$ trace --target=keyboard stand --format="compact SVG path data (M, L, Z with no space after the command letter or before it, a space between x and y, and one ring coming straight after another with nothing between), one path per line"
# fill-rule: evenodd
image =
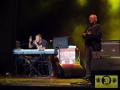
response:
M25 57L25 62L29 65L30 71L29 75L31 78L32 72L32 71L36 71L34 72L37 73L40 77L41 75L41 74L32 64L31 59L29 59Z

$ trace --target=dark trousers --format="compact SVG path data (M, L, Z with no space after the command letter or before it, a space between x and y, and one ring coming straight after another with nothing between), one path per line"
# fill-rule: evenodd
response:
M92 56L93 52L93 48L90 46L86 46L86 58L87 56L85 68L86 68L86 77L90 77L91 75L91 63L93 59L93 54Z

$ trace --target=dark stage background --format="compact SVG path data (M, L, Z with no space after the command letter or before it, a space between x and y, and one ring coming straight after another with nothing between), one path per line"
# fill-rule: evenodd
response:
M79 47L81 51L81 56L83 55L84 57L84 42L81 36L82 33L85 29L87 25L87 20L89 15L92 13L96 14L98 17L98 22L102 24L103 32L103 40L120 40L120 0L0 0L0 43L0 73L3 74L6 72L14 72L15 65L14 62L15 62L12 53L12 51L15 47L15 41L20 41L22 45L23 44L27 45L28 41L28 39L30 35L35 36L36 33L41 33L43 36L48 42L55 37L62 36L67 36L69 37L69 41L70 43Z

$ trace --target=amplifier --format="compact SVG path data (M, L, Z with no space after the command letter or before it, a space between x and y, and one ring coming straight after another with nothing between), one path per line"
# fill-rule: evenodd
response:
M120 41L118 40L109 40L107 41L103 41L102 43L101 56L120 56Z

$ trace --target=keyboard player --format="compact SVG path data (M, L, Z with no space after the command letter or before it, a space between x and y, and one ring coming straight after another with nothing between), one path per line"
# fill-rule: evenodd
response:
M29 37L29 43L28 47L31 49L35 49L44 50L46 48L47 48L48 43L47 42L47 41L43 39L41 34L37 34L35 37L35 40L32 40L32 36ZM40 55L38 56L34 56L32 60L32 64L33 64L35 68L36 66L36 69L38 69L38 65L39 61L43 61L47 59L45 55L43 56L44 55ZM44 69L45 65L42 64L41 63L40 68L41 68L40 73L45 74L47 71L45 67ZM52 70L50 66L49 71L51 71ZM49 61L47 61L51 63L50 64L52 63ZM35 73L36 72L32 73L35 74Z

